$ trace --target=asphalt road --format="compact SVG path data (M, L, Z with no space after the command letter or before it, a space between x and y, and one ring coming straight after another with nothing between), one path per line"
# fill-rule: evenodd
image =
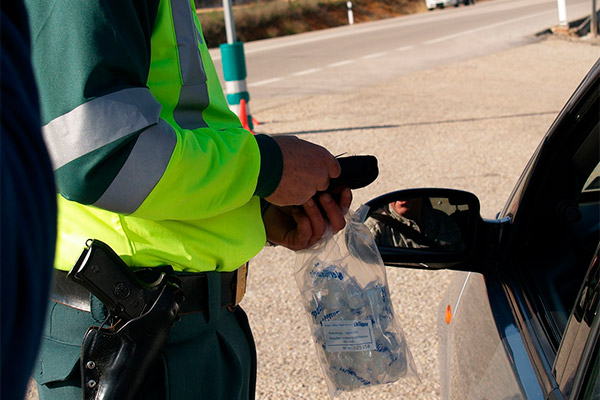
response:
M558 24L557 0L491 0L478 3L474 6L449 7L430 12L279 38L245 43L248 88L251 95L251 110L257 112L285 98L347 92L366 85L371 85L405 74L500 51L532 41L536 32ZM571 21L591 12L590 0L568 0L567 5L567 15ZM214 48L211 52L218 71L221 71L220 51Z

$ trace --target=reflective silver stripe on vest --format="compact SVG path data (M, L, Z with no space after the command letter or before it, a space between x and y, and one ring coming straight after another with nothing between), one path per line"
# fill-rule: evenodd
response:
M158 122L161 106L154 98L148 88L130 88L109 94L95 99L81 105L68 113L54 119L42 128L44 138L55 170L84 155L139 130Z
M174 111L174 118L180 127L187 129L194 129L208 126L203 118L202 111L209 106L209 95L206 81L207 79L198 45L202 41L195 24L191 6L189 0L171 0L171 5L179 56L179 61L183 83L178 103Z
M176 144L176 135L172 127L162 119L159 123L143 131L139 136L126 162L105 192L94 204L98 207L120 213L127 214L134 212L143 202L162 177L171 157L174 148Z

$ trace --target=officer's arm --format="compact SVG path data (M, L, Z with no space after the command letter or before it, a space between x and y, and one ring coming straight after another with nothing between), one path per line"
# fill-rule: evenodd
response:
M154 219L193 219L210 217L243 205L255 194L265 197L275 190L281 177L282 161L278 146L268 137L257 138L241 128L234 115L227 109L225 99L220 89L217 76L205 45L201 45L210 101L222 111L209 127L186 129L169 118L163 118L164 111L147 86L151 59L151 38L157 18L158 1L125 2L121 1L88 2L56 1L49 6L47 2L32 0L28 3L31 16L34 58L42 102L43 130L53 162L58 189L61 195L70 200L125 214Z

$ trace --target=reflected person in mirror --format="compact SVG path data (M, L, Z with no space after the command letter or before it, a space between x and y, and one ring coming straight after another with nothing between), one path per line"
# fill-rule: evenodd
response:
M414 198L391 202L371 215L366 223L373 234L378 245L390 247L413 248L428 248L447 251L456 251L461 249L463 245L460 228L452 218L442 211L433 208L430 199Z

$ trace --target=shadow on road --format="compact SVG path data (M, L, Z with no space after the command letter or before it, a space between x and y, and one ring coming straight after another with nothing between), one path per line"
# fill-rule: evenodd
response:
M293 135L299 135L321 133L328 133L349 131L382 129L393 128L434 125L454 123L458 123L484 121L493 120L528 117L548 115L554 115L558 114L558 111L545 111L547 112L526 113L506 115L485 117L478 117L432 121L416 122L412 122L401 124L374 125L368 126L358 126L354 127L314 130L286 132L282 132L278 134ZM272 121L271 124L272 124L284 121Z

